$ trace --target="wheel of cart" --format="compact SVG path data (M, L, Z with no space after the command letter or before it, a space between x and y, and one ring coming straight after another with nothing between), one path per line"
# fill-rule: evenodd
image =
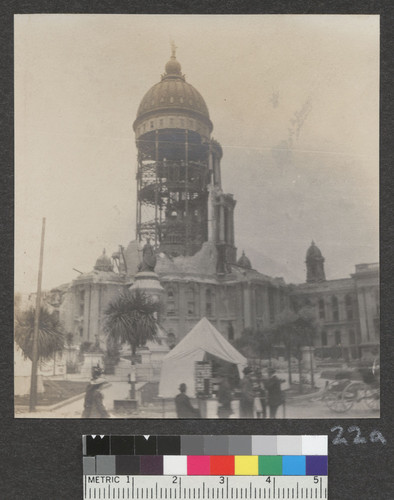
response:
M332 410L338 413L343 413L347 411L352 407L353 403L352 399L347 398L343 398L343 394L344 388L349 385L349 378L344 380L338 380L330 382L326 388L326 390L323 399L326 405Z
M342 393L342 398L344 402L350 404L350 408L354 402L358 402L363 401L368 408L375 410L379 409L380 405L380 392L379 385L370 384L360 381L353 381L345 387Z
M371 410L376 410L380 409L380 387L378 386L375 387L366 385L364 392L363 400L368 408L373 409Z
M370 370L365 370L361 372L362 377L365 385L363 391L363 396L362 398L367 407L374 410L378 410L380 407L380 362L378 357L375 358L372 366Z
M353 406L354 402L359 402L364 398L365 390L365 383L360 381L353 381L348 384L343 390L341 395L343 402L350 408L349 409Z

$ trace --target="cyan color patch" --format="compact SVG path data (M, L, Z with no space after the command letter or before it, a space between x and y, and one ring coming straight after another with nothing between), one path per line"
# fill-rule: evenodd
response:
M282 456L282 475L306 475L306 456Z

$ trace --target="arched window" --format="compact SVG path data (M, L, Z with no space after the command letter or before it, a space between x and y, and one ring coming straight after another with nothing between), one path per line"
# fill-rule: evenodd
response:
M321 334L321 342L322 346L327 346L328 343L327 338L327 333L326 331L322 331Z
M230 321L228 324L227 333L228 331L228 340L232 341L233 339L234 341L234 330L232 322Z
M336 296L332 296L331 302L332 310L332 317L333 321L339 321L339 312L338 299Z
M206 316L208 316L209 317L214 315L214 294L211 289L207 289L206 292Z
M351 295L349 294L347 294L345 298L346 314L348 320L350 321L354 319L353 304L353 300Z
M175 294L173 289L171 288L170 287L167 291L167 316L174 316L175 314Z
M319 318L321 319L325 319L325 306L324 299L320 299L318 303L319 314Z
M191 287L189 287L186 293L187 303L187 313L190 317L191 316L195 314L195 293L193 288Z
M336 330L335 333L335 344L337 345L341 345L341 332L338 330Z
M356 338L354 330L349 330L349 344L352 345L356 345Z
M79 298L79 316L83 316L84 315L85 305L85 291L84 289L80 289Z

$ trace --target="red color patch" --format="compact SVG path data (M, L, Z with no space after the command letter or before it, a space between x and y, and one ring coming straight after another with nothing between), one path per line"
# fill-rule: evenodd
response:
M234 456L211 456L210 471L210 475L234 475Z

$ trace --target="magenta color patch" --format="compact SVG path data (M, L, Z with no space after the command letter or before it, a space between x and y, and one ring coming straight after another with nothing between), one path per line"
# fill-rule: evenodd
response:
M210 475L210 456L196 456L192 455L187 457L187 475Z

